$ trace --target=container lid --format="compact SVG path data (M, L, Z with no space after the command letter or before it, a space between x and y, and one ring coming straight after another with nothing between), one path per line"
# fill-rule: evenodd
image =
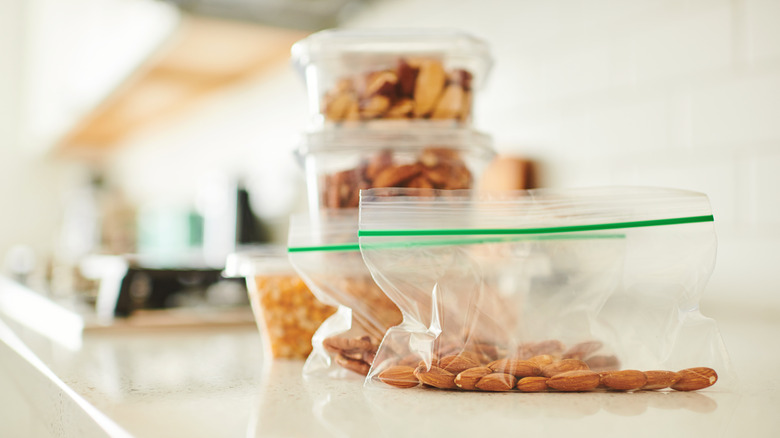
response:
M452 149L475 155L483 155L491 158L495 153L492 146L492 136L470 128L421 128L417 127L405 129L374 129L367 127L357 127L350 129L344 129L316 131L305 133L295 154L300 158L310 154L367 151L387 149L398 151L415 151L432 147L440 147ZM406 126L414 126L413 122Z
M412 56L433 55L455 58L471 58L480 59L485 65L486 72L492 64L488 43L465 32L448 29L330 29L315 33L294 44L291 50L292 60L297 67L301 68L313 63L357 55L380 54L407 54Z
M255 275L270 274L294 274L295 272L289 261L286 247L281 245L272 245L258 245L245 248L228 255L223 275L229 278L250 277Z

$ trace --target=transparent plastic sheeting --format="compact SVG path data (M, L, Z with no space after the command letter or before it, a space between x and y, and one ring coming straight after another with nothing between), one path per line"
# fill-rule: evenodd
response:
M361 377L367 374L379 344L387 329L401 323L401 315L398 309L375 284L363 261L357 241L358 209L339 210L326 210L315 216L300 214L291 217L288 246L288 255L293 266L315 296L323 302L338 307L338 311L325 321L315 333L312 340L313 349L304 366L303 373L305 377L325 376L339 378Z
M410 189L374 189L361 192L359 242L364 261L378 285L403 313L403 322L387 331L365 385L385 386L376 376L389 367L400 364L430 366L443 355L470 352L487 360L533 354L534 346L552 346L558 356L578 345L589 346L578 358L607 364L609 369L660 370L676 371L693 367L710 367L720 375L715 388L723 389L736 382L716 323L700 313L698 306L715 262L717 244L709 201L705 195L687 191L652 188L601 188L569 190L548 189L497 193L480 193L466 190L449 193L426 193Z

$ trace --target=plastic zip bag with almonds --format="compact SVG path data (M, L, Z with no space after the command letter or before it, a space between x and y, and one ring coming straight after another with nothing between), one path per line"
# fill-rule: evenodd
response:
M673 389L684 391L708 388L721 376L720 388L734 380L726 351L714 321L701 315L697 306L714 264L716 247L712 213L706 195L686 191L650 188L603 188L571 190L539 190L493 193L479 193L468 190L431 194L411 189L376 189L361 191L359 243L364 260L377 284L405 315L401 325L388 329L365 384L371 386L415 387L420 384L445 389L524 392L613 390L618 391Z
M374 282L364 264L357 242L358 209L325 210L315 216L301 214L291 216L288 247L288 256L293 266L315 296L322 301L338 307L337 312L325 321L315 333L312 340L313 349L304 366L304 376L354 377L368 374L379 344L387 329L401 322L401 312L384 294Z

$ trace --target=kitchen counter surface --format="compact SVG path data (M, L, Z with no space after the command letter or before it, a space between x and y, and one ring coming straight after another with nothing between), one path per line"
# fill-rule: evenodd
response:
M363 389L360 380L302 380L300 361L263 361L257 329L250 325L198 328L137 328L85 330L79 348L66 348L0 314L0 437L81 437L118 436L155 437L315 437L416 436L435 437L512 435L601 437L612 436L721 436L780 437L780 379L776 364L780 363L780 316L771 311L720 307L713 307L708 315L717 318L740 382L732 389L715 387L696 393L662 392L573 394L463 393L421 389Z

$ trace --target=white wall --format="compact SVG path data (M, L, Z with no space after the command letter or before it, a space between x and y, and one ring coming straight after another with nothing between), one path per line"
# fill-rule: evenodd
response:
M444 27L465 29L489 41L497 63L477 106L476 125L494 136L499 151L526 155L541 162L541 182L549 187L618 184L670 186L706 192L712 199L720 245L717 268L708 290L710 300L780 306L774 272L780 240L780 84L780 2L774 0L588 0L524 1L498 0L395 0L375 3L348 22L350 27ZM233 168L260 175L293 148L292 136L303 127L305 109L301 82L287 65L280 65L275 74L228 92L170 126L128 142L115 163L127 186L138 196L162 196L158 178L170 180L179 194L190 192L199 174L213 167ZM164 176L151 176L151 169L170 169ZM150 164L164 156L168 164Z

